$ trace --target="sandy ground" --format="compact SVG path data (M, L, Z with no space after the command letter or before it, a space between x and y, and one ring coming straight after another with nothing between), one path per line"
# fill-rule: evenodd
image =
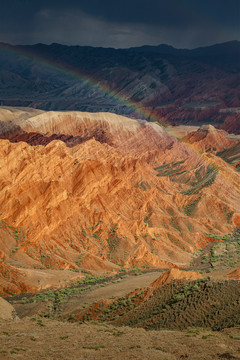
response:
M17 322L2 320L0 323L0 360L14 359L49 360L58 360L62 359L67 360L85 360L83 359L100 360L108 359L111 360L135 359L148 360L175 360L184 359L195 360L240 359L240 329L226 329L222 332L214 332L203 330L187 330L183 332L177 331L151 331L147 332L142 329L134 329L127 327L118 328L106 325L84 324L80 325L60 322L49 320L40 320L22 319Z

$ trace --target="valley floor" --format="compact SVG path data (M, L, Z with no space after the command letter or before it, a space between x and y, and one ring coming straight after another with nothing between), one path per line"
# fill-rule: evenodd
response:
M73 313L76 309L83 308L86 304L90 304L94 302L98 301L102 299L107 299L113 297L119 297L126 296L129 292L133 291L137 288L141 288L147 286L154 281L161 275L162 271L160 270L158 271L150 271L137 276L134 274L130 274L126 275L125 274L126 278L116 277L110 277L108 281L104 281L103 284L99 284L93 285L87 290L80 294L79 293L73 294L63 303L61 305L61 314L64 315ZM15 301L10 298L7 300L13 303L17 313L19 317L31 316L36 314L40 314L44 311L46 311L49 304L48 302L41 303L34 303L24 302L24 295L17 297ZM33 298L38 295L32 294ZM42 294L47 294L47 292L43 292ZM30 299L31 295L28 296Z

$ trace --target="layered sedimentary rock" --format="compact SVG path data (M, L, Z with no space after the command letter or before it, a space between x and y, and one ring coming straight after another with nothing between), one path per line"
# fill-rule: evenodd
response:
M9 134L9 139L0 139L0 205L1 235L0 252L3 277L1 292L35 291L48 286L64 286L64 280L69 281L71 277L59 275L64 268L76 271L105 272L117 271L121 266L157 267L161 268L184 267L189 263L194 252L208 243L207 233L226 233L240 223L240 181L239 174L233 166L211 153L200 154L189 145L180 142L171 136L159 125L117 116L112 114L62 113L46 112L25 119L20 118L12 120L11 127L18 127L16 131ZM65 136L80 140L70 144L55 140L45 145L27 143L21 136L34 132L44 137ZM51 270L59 272L44 282L40 272ZM1 120L5 123L5 131L10 119Z

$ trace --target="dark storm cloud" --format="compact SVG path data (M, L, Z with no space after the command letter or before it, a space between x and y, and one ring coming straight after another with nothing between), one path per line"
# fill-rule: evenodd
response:
M218 42L239 39L240 0L128 0L66 0L44 0L40 1L32 0L9 0L1 4L0 21L0 41L15 43L58 42L62 43L101 46L126 47L147 44L169 43L178 47L193 47Z

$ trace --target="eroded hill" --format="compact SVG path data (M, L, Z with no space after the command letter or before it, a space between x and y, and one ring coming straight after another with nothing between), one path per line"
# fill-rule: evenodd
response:
M2 122L0 167L1 255L4 278L1 282L1 293L35 291L55 285L61 287L72 278L83 277L82 270L97 273L117 271L122 267L155 267L159 268L184 267L190 262L194 252L213 240L205 235L210 233L225 234L240 223L240 182L239 173L234 167L212 153L198 153L191 144L181 143L157 124L118 116L113 114L95 114L75 112L34 112L21 111L1 118Z

